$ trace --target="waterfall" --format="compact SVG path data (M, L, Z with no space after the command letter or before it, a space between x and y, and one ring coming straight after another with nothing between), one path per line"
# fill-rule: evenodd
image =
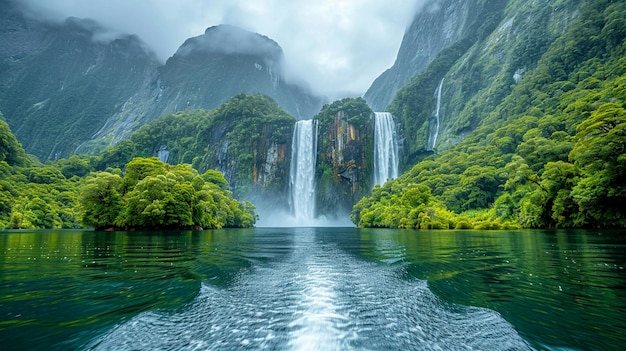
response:
M315 214L315 172L317 145L317 121L311 120L302 120L296 122L293 135L292 144L292 152L290 168L290 198L292 213L299 223L313 221Z
M436 106L433 117L434 117L434 122L435 124L433 128L431 125L429 136L427 148L428 151L432 151L435 147L437 140L439 132L440 124L440 114L441 96L443 83L445 76L440 82L436 91L435 90L436 102Z
M392 115L387 112L375 112L374 141L374 184L384 184L387 180L397 178L398 174L398 147L396 135L396 126Z
M166 163L169 161L169 155L170 153L165 145L162 145L158 151L157 150L157 155L160 161Z

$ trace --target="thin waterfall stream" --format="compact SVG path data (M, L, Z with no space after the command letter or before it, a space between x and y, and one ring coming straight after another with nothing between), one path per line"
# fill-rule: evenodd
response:
M429 151L433 151L436 145L438 137L440 126L440 115L441 99L442 89L443 83L445 78L442 78L435 93L436 99L436 107L433 116L434 126L431 126L429 136L427 150Z

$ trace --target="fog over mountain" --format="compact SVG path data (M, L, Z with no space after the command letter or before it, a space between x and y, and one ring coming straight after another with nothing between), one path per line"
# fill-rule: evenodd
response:
M174 53L185 39L199 35L208 27L220 24L231 24L269 37L277 42L284 50L288 73L291 78L307 81L313 90L332 99L339 98L346 95L359 96L365 92L374 79L393 64L405 30L416 12L422 9L424 0L392 0L383 2L374 0L325 0L313 2L272 0L261 2L252 0L218 1L187 0L173 1L143 0L128 1L122 0L98 0L94 1L62 0L41 1L37 0L22 0L18 2L28 6L30 15L59 22L70 16L93 19L111 31L100 34L99 39L114 38L124 33L136 34L152 48L163 62Z

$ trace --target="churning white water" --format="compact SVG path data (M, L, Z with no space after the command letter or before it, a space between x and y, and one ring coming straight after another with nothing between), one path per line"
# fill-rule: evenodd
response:
M296 122L294 129L292 143L292 154L290 168L290 201L293 215L296 221L301 224L306 224L312 222L315 216L315 172L317 145L317 121L313 120L304 120Z
M398 148L396 132L396 126L391 113L385 112L375 112L375 117L374 158L374 184L383 184L388 180L393 179L398 177Z

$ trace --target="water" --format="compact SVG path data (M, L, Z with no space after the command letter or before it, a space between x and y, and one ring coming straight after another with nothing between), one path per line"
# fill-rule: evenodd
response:
M530 231L508 232L361 230L350 228L265 228L193 232L142 233L75 231L0 232L0 336L3 350L239 350L243 349L316 350L619 350L626 341L626 272L626 233L613 231Z
M374 184L383 184L388 180L398 178L398 149L395 123L391 114L387 112L375 112L374 163Z
M313 120L302 120L296 122L294 129L292 144L292 155L290 167L290 200L292 208L292 213L296 222L305 224L312 223L315 217L315 172L317 145L317 122Z
M436 145L438 137L440 126L440 116L441 96L444 79L443 77L435 92L436 100L436 107L433 115L434 121L434 126L430 126L430 130L427 148L428 151L433 151Z

